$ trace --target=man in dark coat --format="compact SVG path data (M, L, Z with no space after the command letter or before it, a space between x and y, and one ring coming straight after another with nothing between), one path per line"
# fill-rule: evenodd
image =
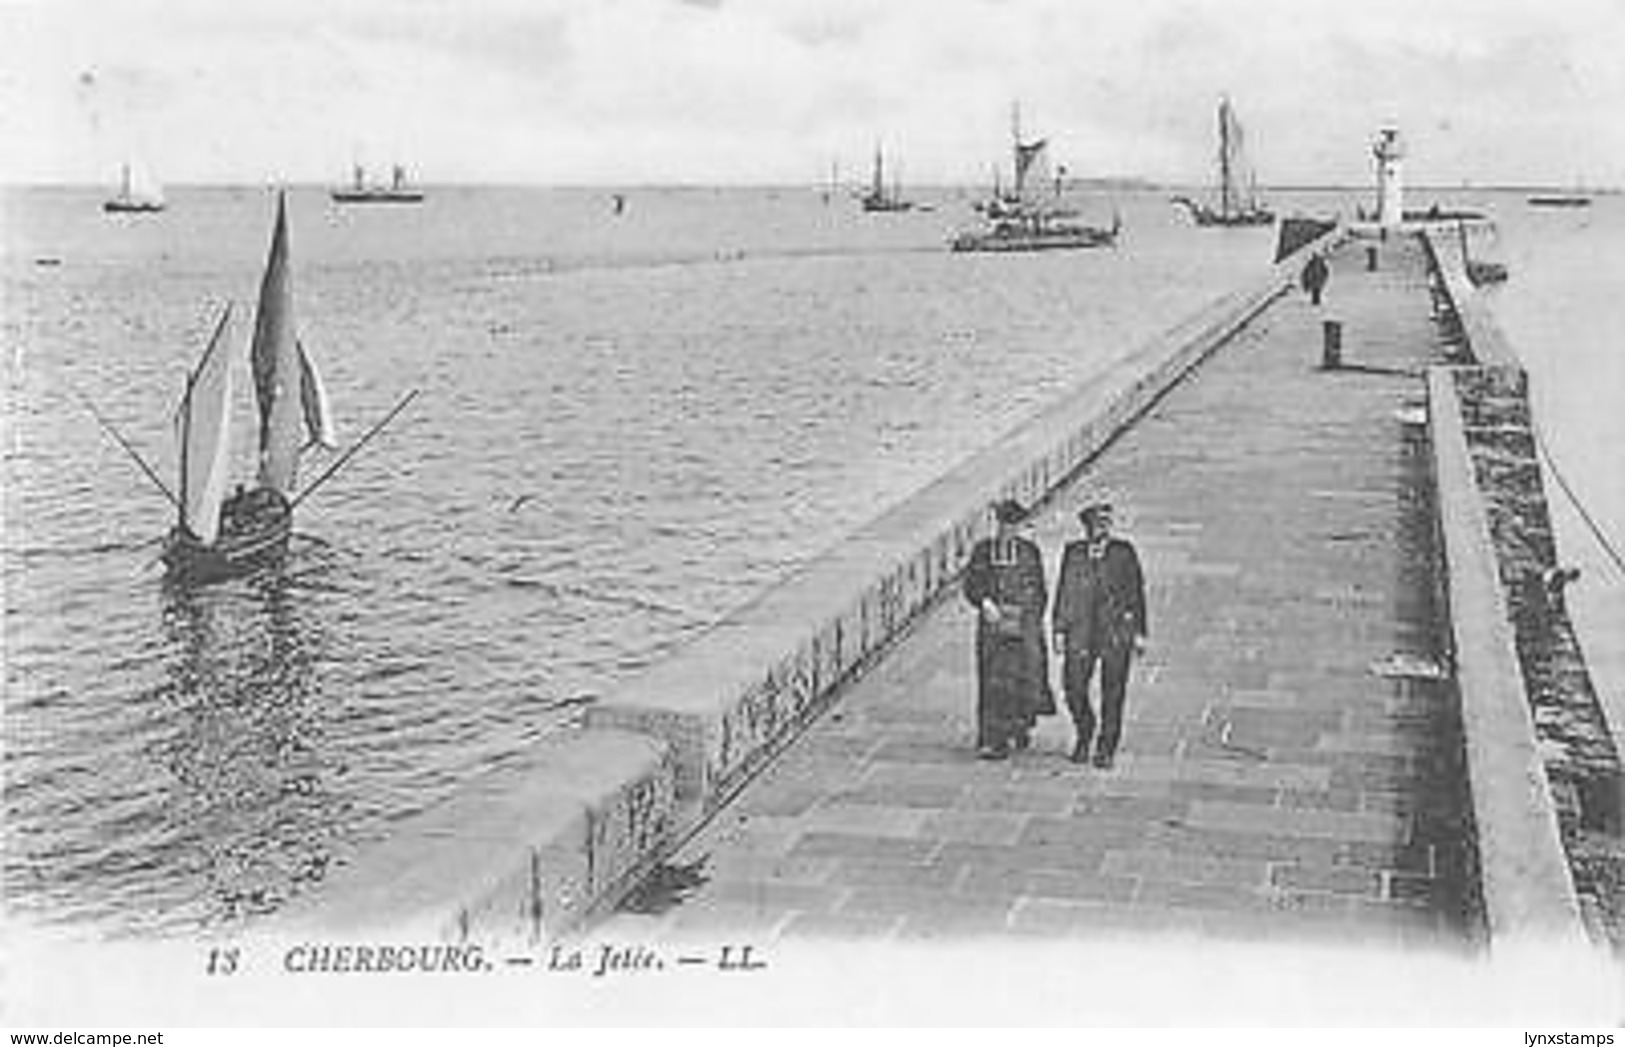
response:
M1123 708L1132 655L1143 652L1148 630L1142 571L1133 545L1111 535L1112 511L1108 502L1088 504L1079 514L1086 538L1065 545L1052 615L1055 642L1063 661L1063 683L1067 704L1077 730L1077 740L1070 759L1079 764L1088 760L1098 723L1089 699L1089 683L1098 662L1101 673L1100 734L1093 754L1095 767L1110 768L1121 736Z
M1310 296L1312 304L1316 306L1320 305L1323 291L1329 280L1330 270L1322 254L1317 252L1310 257L1301 274L1300 281L1303 288Z
M1004 500L993 507L998 528L994 537L978 542L973 549L962 582L964 596L978 610L976 656L978 681L977 732L978 755L985 759L1004 759L1012 746L1026 749L1037 717L1056 711L1048 674L1049 659L1043 623L1048 597L1040 549L1020 532L1026 514L1018 503Z

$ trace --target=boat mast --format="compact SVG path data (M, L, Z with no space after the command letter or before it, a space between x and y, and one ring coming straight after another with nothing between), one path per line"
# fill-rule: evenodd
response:
M1023 194L1023 184L1024 180L1022 167L1021 148L1022 144L1020 128L1020 121L1019 102L1012 102L1011 109L1011 122L1013 146L1013 163L1014 183L1013 194L1019 199Z
M1231 199L1232 195L1231 150L1229 131L1229 101L1227 96L1221 96L1218 121L1220 142L1219 149L1220 177L1220 211L1223 216L1228 217L1232 210Z

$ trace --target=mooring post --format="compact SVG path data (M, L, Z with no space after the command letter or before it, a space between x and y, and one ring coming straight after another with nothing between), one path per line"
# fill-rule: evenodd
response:
M1323 334L1323 352L1321 366L1322 370L1334 370L1340 367L1341 362L1342 324L1340 320L1327 319L1322 322Z
M1374 245L1368 245L1366 248L1366 270L1372 273L1378 269L1378 248Z

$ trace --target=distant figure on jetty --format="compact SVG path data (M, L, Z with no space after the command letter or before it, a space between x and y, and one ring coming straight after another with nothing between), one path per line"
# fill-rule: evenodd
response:
M1317 252L1310 259L1302 271L1300 281L1303 288L1309 295L1313 306L1320 306L1323 291L1329 280L1330 273L1329 268L1323 256Z
M1037 545L1020 533L1028 514L1019 503L1008 499L993 506L997 527L994 538L980 540L972 550L963 581L963 595L978 611L976 654L978 684L977 719L978 757L985 759L1006 759L1011 748L1024 749L1030 744L1032 729L1038 716L1054 714L1056 707L1049 683L1049 659L1042 621L1048 601L1042 555Z
M1089 685L1097 662L1101 671L1100 734L1092 756L1095 768L1110 769L1120 740L1130 663L1134 654L1143 653L1148 633L1143 573L1132 543L1112 536L1112 505L1098 500L1078 512L1086 538L1065 545L1052 613L1055 643L1062 659L1063 683L1067 704L1078 734L1070 759L1077 764L1088 761L1098 722L1089 699Z

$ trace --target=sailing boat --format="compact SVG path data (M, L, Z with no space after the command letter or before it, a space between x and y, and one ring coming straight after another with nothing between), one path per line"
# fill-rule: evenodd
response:
M1077 212L1060 206L1061 179L1050 176L1047 138L1023 142L1017 109L1012 110L1014 184L1008 191L999 186L996 168L994 195L974 207L990 222L986 228L958 233L949 242L953 252L984 251L1009 252L1113 246L1122 226L1116 214L1110 228L1085 225L1070 221Z
M861 198L861 206L865 212L884 213L893 213L911 210L914 205L901 197L900 187L894 185L889 193L885 184L882 151L877 143L874 157L873 174L871 187Z
M374 185L367 182L365 169L359 162L353 168L350 186L333 189L330 194L333 201L339 203L421 203L425 196L423 191L409 185L404 166L397 164L392 167L390 184L386 185Z
M165 207L161 192L156 187L137 189L132 182L131 166L125 162L121 167L120 187L116 195L102 202L104 213L154 213L163 211Z
M1508 268L1504 263L1473 258L1470 251L1466 221L1458 221L1458 235L1464 273L1474 287L1505 282L1508 278Z
M294 508L328 481L410 404L420 391L411 389L386 415L312 481L294 493L301 456L312 445L337 448L328 397L311 355L297 337L294 325L285 196L279 192L272 241L262 281L249 356L257 408L258 469L255 487L224 496L230 453L233 376L230 351L231 311L227 306L199 363L190 371L175 419L179 447L179 496L169 488L135 448L82 393L78 399L177 510L177 520L166 539L162 557L171 579L183 583L203 583L243 574L280 561L288 548Z
M1272 224L1275 215L1263 205L1258 194L1255 173L1246 159L1243 129L1227 96L1221 96L1218 112L1219 146L1218 153L1218 205L1216 209L1185 196L1175 196L1173 201L1186 206L1197 226L1249 226Z
M279 192L271 246L261 283L254 332L249 354L258 410L258 473L255 486L226 497L233 381L229 352L230 308L226 309L203 356L189 376L176 418L180 450L178 519L166 542L163 559L172 576L189 581L207 581L239 574L273 563L284 555L291 534L295 484L301 455L311 444L336 448L330 405L315 364L295 334L285 200Z

